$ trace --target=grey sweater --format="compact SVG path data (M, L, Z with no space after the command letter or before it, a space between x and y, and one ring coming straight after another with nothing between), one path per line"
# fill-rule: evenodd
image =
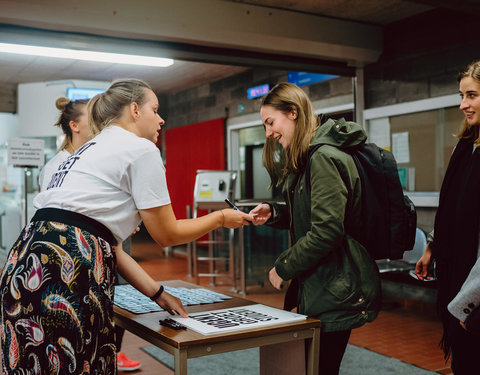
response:
M461 289L453 300L448 304L448 309L451 314L463 322L467 319L468 315L476 308L480 305L480 257L471 270Z

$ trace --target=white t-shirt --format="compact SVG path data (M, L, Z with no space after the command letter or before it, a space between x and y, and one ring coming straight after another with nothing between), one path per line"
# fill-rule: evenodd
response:
M33 203L36 209L49 207L63 209L83 214L105 225L120 242L126 239L139 224L141 220L138 210L151 208L171 204L166 182L165 171L159 150L151 141L140 137L118 126L111 125L93 139L85 144L58 166L57 170L52 176L45 189L36 196Z
M40 191L45 191L52 175L57 171L59 165L65 161L71 154L65 150L61 150L43 167L39 174L39 183Z

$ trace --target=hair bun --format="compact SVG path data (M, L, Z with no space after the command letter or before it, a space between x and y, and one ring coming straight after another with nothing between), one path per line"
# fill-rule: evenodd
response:
M66 108L66 106L70 103L70 99L69 99L65 97L59 97L56 101L56 105L57 109L63 112Z

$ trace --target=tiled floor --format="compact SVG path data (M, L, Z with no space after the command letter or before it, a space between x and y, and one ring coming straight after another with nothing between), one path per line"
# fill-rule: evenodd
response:
M353 331L350 339L350 343L415 365L444 375L451 374L450 366L444 362L442 351L438 348L438 343L441 337L441 325L432 312L418 312L413 303L405 303L400 307L390 308L382 310L375 321ZM132 246L132 254L146 271L157 280L181 280L196 283L195 279L187 277L187 263L184 257L176 255L165 257L162 249L153 243L135 242ZM167 375L174 374L171 370L165 367L144 352L140 348L151 344L127 332L123 341L122 349L129 357L142 362L142 368L134 373L147 375L154 374ZM248 299L276 307L282 308L283 294L270 287L253 287L248 289ZM230 292L232 285L218 285L214 287L209 286L210 278L200 278L200 284L222 292ZM376 373L374 368L371 373Z

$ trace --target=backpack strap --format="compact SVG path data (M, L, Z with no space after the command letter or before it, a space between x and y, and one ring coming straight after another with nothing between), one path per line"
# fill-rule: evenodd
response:
M311 159L313 155L323 144L316 144L310 147L305 167L305 169L306 186L310 189L311 185L311 174L310 169L311 163Z
M311 193L311 174L310 170L311 158L313 155L318 149L319 148L325 144L314 144L309 150L308 158L306 162L305 171L306 184L307 190L308 188ZM349 259L352 266L358 277L361 273L360 269L352 255L348 249L348 247L346 247L346 254ZM344 237L345 241L346 237Z

